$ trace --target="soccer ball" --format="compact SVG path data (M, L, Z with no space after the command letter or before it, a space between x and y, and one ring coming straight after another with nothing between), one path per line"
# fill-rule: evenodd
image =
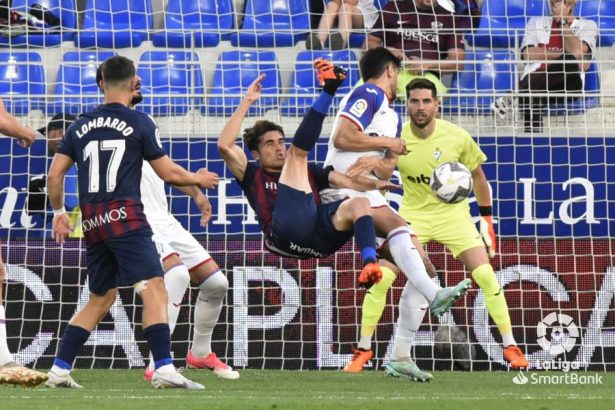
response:
M431 189L439 200L445 203L457 203L468 197L472 191L473 185L472 175L468 168L459 162L447 162L438 166L432 173L430 184Z

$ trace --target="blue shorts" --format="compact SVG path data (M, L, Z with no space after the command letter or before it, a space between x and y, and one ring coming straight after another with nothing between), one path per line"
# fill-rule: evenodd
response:
M123 286L131 286L138 282L160 276L164 277L164 272L160 261L160 257L156 247L151 229L147 228L130 232L118 237L113 237L91 245L87 246L87 261L89 285L90 292L99 295L104 295L108 290Z
M323 258L332 254L338 250L352 238L354 231L338 231L333 225L331 216L335 213L343 201L337 201L326 204L316 205L313 195L278 183L276 202L272 217L272 232L267 244L271 250L282 255L297 258Z

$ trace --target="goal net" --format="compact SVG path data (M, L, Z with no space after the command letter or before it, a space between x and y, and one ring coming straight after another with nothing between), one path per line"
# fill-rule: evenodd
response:
M207 192L214 214L207 228L200 228L198 208L181 192L168 187L169 206L178 220L200 240L229 278L230 289L214 335L213 350L235 368L340 369L350 358L358 335L364 291L356 282L361 260L352 242L327 259L298 261L267 253L253 212L216 148L217 138L249 84L261 71L267 73L262 97L245 122L248 127L261 117L280 123L290 138L317 93L311 62L315 56L326 56L350 71L345 93L359 80L358 62L367 30L354 29L349 47L333 52L311 52L304 47L310 24L308 0L232 0L40 1L13 0L12 7L24 13L38 2L61 21L55 26L27 15L21 24L6 24L0 31L0 94L8 110L23 123L39 129L60 111L78 115L103 101L94 81L96 66L111 55L124 55L136 62L146 99L137 108L154 116L169 157L192 171L204 166L222 176L219 187ZM506 295L516 340L529 357L531 368L561 366L562 361L597 370L615 370L615 338L613 244L615 201L615 53L609 43L615 37L613 1L580 0L581 15L598 23L599 37L583 91L558 93L569 100L547 104L542 130L526 131L518 102L521 40L526 19L538 14L527 2L508 0L498 9L486 0L480 27L466 34L466 52L459 71L441 76L449 91L442 99L441 117L467 129L489 157L483 168L493 190L494 220L500 246L492 264ZM0 232L7 279L4 289L9 347L19 363L49 368L68 320L88 300L85 243L77 237L60 247L50 238L51 211L44 192L44 177L51 161L46 140L37 141L29 151L18 146L13 139L0 138ZM439 318L424 318L413 354L423 369L450 369L460 366L476 370L505 370L500 336L488 315L482 292L475 286L449 313ZM92 335L75 363L78 368L141 367L149 354L140 328L141 309L132 289L121 289L115 305ZM397 305L405 280L400 274L387 298L387 305L375 335L372 368L381 368L388 361L397 315ZM186 295L171 346L178 365L182 365L191 343L196 288ZM428 244L428 253L439 272L438 283L449 286L470 275L442 244ZM437 329L458 326L469 339L465 344L476 353L470 362L454 364L449 344L434 343ZM333 115L340 101L336 99L311 160L324 161ZM501 33L487 25L498 19L523 22L511 29L504 46ZM500 97L512 97L512 105L495 114L490 106ZM389 192L392 207L399 206L402 192ZM393 102L406 122L404 101ZM476 202L470 198L472 212L478 221ZM377 8L388 2L375 1Z

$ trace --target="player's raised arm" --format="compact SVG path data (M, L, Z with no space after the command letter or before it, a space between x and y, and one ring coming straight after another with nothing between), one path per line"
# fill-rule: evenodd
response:
M210 171L193 173L188 171L179 165L175 163L166 155L165 155L157 159L149 161L151 166L159 177L169 184L176 186L182 186L197 185L203 188L212 188L217 185L217 175L209 172ZM211 174L215 175L215 182L212 184Z
M235 177L239 180L243 180L248 161L247 157L241 147L235 143L240 132L243 121L247 115L250 107L260 98L262 89L262 82L267 75L262 74L252 82L248 88L244 97L239 105L221 132L218 143L218 150L227 165Z
M35 141L37 134L34 130L21 124L7 111L2 99L0 99L0 133L1 133L7 136L19 139L19 144L24 147L30 147Z
M69 169L71 168L74 162L72 158L67 155L60 153L56 153L54 157L47 176L47 187L49 196L54 214L52 226L53 237L58 243L63 244L66 237L69 235L73 228L70 223L70 221L65 209L64 202L64 178Z

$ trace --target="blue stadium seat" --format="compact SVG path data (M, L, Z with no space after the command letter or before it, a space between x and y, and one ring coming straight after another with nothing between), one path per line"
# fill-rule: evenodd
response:
M275 53L271 51L228 51L220 54L214 74L213 85L210 92L213 96L208 99L206 106L202 106L202 112L210 115L223 116L230 116L239 104L246 89L262 72L268 76L263 82L263 89L261 99L251 107L250 115L259 115L267 110L278 106L281 80L280 73Z
M462 114L488 114L490 110L490 104L494 101L495 97L508 94L514 89L516 78L514 61L515 54L507 50L477 50L473 52L467 51L463 71L454 77L448 95L444 101L443 108L444 112L458 112Z
M82 48L92 47L111 48L138 47L148 36L148 32L152 27L152 9L150 0L87 0L82 28L75 38L76 46Z
M22 115L26 114L31 110L35 110L44 109L44 102L46 91L44 67L40 55L35 52L0 52L0 94L8 111L15 115Z
M347 78L338 90L337 95L342 96L349 92L360 77L356 56L353 51L347 50L341 50L339 51L301 51L297 56L294 71L291 82L290 94L297 94L287 99L282 103L281 109L282 115L297 116L301 116L305 114L315 99L314 96L319 94L320 90L313 66L314 59L319 58L325 58L347 69ZM335 102L339 104L341 97L337 97Z
M541 0L488 0L483 2L482 13L478 28L473 32L465 36L469 44L480 47L501 47L510 48L521 44L521 40L523 36L527 20L532 16L548 15L548 2Z
M57 32L45 34L34 31L30 33L13 37L0 36L0 47L51 47L58 46L63 41L69 41L73 39L74 33L77 26L77 21L76 4L75 0L13 0L11 8L20 11L26 11L34 4L39 4L48 9L51 13L59 18L61 23L61 28L58 28Z
M55 98L47 105L47 113L54 114L60 112L67 112L75 115L92 110L96 106L102 102L103 96L96 83L96 75L97 67L105 60L115 55L115 53L110 51L106 52L86 51L72 51L64 54L58 70L58 74L54 90Z
M193 94L203 94L203 81L198 56L194 53L179 51L168 52L164 51L148 51L141 56L138 66L137 73L142 78L142 91L144 98L143 102L137 106L139 110L155 116L174 116L185 115L194 104L196 98L188 95Z
M233 27L234 14L232 0L170 0L165 13L165 31L154 34L152 38L155 47L176 47L181 48L192 47L194 41L194 47L215 47L230 31Z
M598 42L599 46L609 47L615 44L615 1L611 0L580 0L577 4L575 10L575 15L593 20L597 23L599 31Z
M569 114L576 115L583 114L586 110L597 107L600 103L600 98L599 96L601 87L598 66L594 61L585 74L584 88L585 96L577 98L569 102L560 104L551 104L548 108L549 115L564 115Z
M310 20L308 0L247 0L244 19L242 29L238 32L231 34L230 38L233 46L248 47L276 47L293 46L296 42L305 38L310 29Z

